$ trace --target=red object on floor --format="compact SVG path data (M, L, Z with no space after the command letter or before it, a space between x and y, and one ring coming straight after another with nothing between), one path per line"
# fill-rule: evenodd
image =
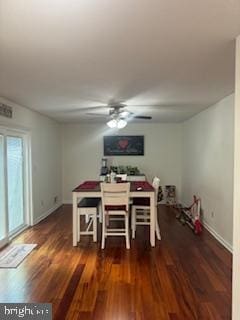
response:
M200 234L202 231L202 225L200 221L201 220L196 220L194 226L194 230L195 234Z

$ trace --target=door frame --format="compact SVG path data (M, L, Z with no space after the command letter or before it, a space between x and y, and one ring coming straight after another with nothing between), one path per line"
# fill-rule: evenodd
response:
M8 203L7 198L8 188L6 187L4 187L4 195L3 193L4 198L3 203L4 201L4 210L5 214L4 221L4 225L5 237L1 240L0 241L0 248L4 247L9 241L8 224L8 213L7 215L8 207L7 209ZM0 126L0 134L3 138L3 183L5 186L7 179L7 173L6 156L7 152L6 151L6 141L4 133Z
M3 242L3 246L7 242L11 241L11 240L28 227L33 225L33 210L32 187L32 172L31 149L31 135L29 130L21 129L9 126L4 126L0 125L0 134L3 134L4 138L4 177L6 185L5 196L5 207L6 213L8 209L7 206L7 201L8 197L7 192L8 192L7 183L7 151L6 136L12 136L21 137L23 142L23 149L24 159L23 168L24 190L24 200L23 198L24 204L24 226L22 226L18 229L14 230L13 234L8 232L8 214L6 214L6 220L8 236L7 235L6 241Z

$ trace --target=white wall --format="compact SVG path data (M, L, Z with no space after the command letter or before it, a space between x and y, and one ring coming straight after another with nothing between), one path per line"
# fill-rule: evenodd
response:
M40 114L6 100L7 99L0 98L0 102L13 106L13 118L11 119L0 117L0 125L26 130L30 133L31 137L32 161L32 174L33 196L33 218L35 222L39 220L53 208L57 206L54 202L54 197L58 196L58 203L61 203L62 199L61 188L62 184L61 177L61 146L60 125L56 122Z
M138 166L141 171L147 175L148 179L152 179L155 174L159 176L162 184L175 184L180 192L181 180L181 158L182 124L129 124L126 128L118 131L119 135L123 134L136 135L144 135L145 139L145 156L120 156L111 158L112 164L121 165L129 165ZM98 179L101 164L101 160L103 156L103 136L114 134L110 130L106 131L106 125L92 124L66 124L62 126L62 148L63 170L63 198L65 203L71 201L71 190L83 180L88 179Z
M235 107L234 111L235 116L234 131L234 191L234 220L233 243L233 269L232 292L233 292L232 299L232 320L239 320L240 308L240 303L239 305L240 297L240 272L239 268L240 262L240 195L240 132L240 34L236 41L236 50L235 83Z
M232 242L233 218L233 145L234 141L233 137L234 119L234 95L230 95L211 107L198 114L183 124L183 157L182 162L183 166L182 171L182 200L184 204L191 204L191 198L193 194L200 196L202 201L203 215L205 222L210 229L227 247L231 248Z

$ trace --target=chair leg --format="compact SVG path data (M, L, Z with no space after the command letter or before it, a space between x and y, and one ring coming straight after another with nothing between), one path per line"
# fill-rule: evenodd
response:
M100 204L98 208L99 222L102 223L102 205Z
M160 228L159 225L157 215L156 217L156 227L155 225L157 238L159 240L161 240Z
M109 226L110 221L109 214L106 214L105 216L106 226Z
M77 231L78 229L77 237L78 243L80 240L80 215L78 211L77 216Z
M96 212L93 216L93 241L96 242L97 242L97 210Z
M88 224L90 219L88 214L85 214L85 223Z
M103 212L102 219L102 241L101 248L104 249L105 247L105 231L106 225L105 216L105 212Z
M149 218L149 214L145 211L143 211L143 215L145 216L144 221L145 222L147 222Z
M133 206L131 209L131 218L130 216L131 220L131 232L133 228Z
M126 242L126 248L129 249L130 249L129 233L129 217L127 213L125 216L125 226Z
M132 239L135 239L136 225L136 210L134 206L132 208L131 221L132 237Z

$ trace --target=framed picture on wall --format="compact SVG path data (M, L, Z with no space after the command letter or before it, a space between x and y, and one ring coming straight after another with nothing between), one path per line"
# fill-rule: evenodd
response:
M143 156L144 154L144 136L104 136L104 156L124 156L128 155L137 156Z

